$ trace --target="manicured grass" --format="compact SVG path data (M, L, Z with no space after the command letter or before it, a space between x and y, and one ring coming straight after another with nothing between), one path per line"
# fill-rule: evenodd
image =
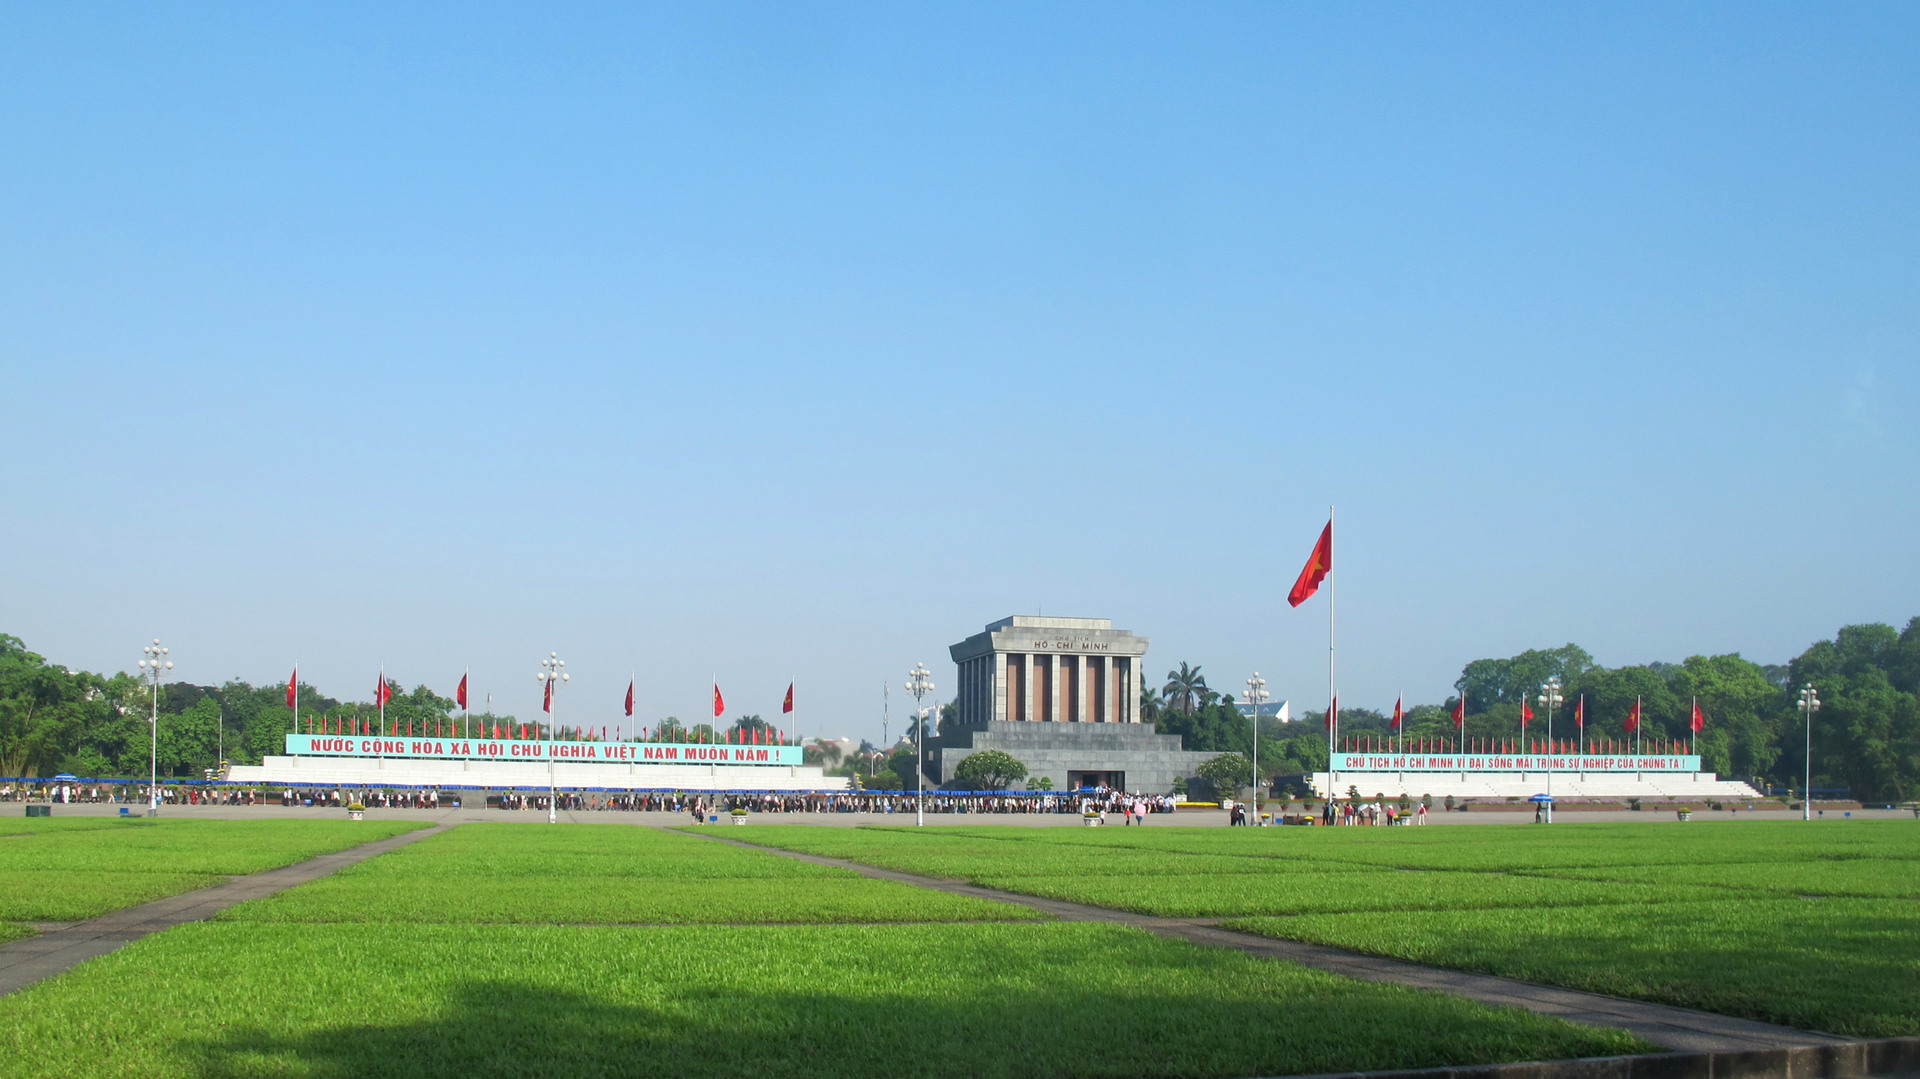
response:
M1920 827L1904 821L1675 823L1585 824L1545 828L1079 829L974 828L738 829L742 838L912 871L961 876L993 888L1168 916L1302 915L1247 919L1246 929L1411 959L1855 1034L1920 1033ZM1120 871L1087 870L1089 858Z
M559 828L544 824L468 824L280 894L231 908L220 917L237 921L582 924L902 922L1039 919L1044 915L1022 906L936 892L908 884L871 880L853 873L686 835L624 825L575 825Z
M988 887L1168 917L1207 917L1352 911L1418 911L1511 907L1531 909L1630 902L1650 894L1646 885L1503 874L1432 871L1322 871L1296 868L1264 875L1157 874L1076 878L1034 877L979 878ZM1664 885L1659 894L1668 899L1685 896L1710 897L1721 894L1699 885Z
M1764 892L1788 895L1878 897L1920 899L1920 860L1889 858L1760 863L1716 863L1701 865L1617 866L1541 871L1550 875L1582 879L1639 882L1662 890L1673 885L1701 885L1733 892ZM1655 894L1651 887L1643 894Z
M11 1075L398 1076L472 1075L673 1076L1195 1077L1326 1072L1611 1054L1646 1049L1629 1036L1401 988L1357 981L1094 924L619 928L439 925L333 927L228 923L188 925L142 940L63 977L0 1000L0 1051ZM164 996L129 1007L128 986L165 985Z
M1920 1034L1920 906L1908 900L1868 899L1769 899L1560 908L1549 911L1501 909L1421 913L1415 921L1395 912L1248 919L1228 925L1288 939L1307 940L1438 965L1664 1002L1840 1034L1877 1037Z
M11 833L0 841L0 921L72 921L217 883L228 877L258 872L426 826L414 822L152 820L122 821L112 818L50 818L28 821L36 826L54 820L56 827Z

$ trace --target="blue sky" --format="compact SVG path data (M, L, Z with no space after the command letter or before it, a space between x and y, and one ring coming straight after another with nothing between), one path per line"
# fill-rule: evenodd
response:
M73 666L129 669L144 639L165 637L190 681L278 679L294 660L326 693L366 698L377 669L448 692L464 666L504 709L536 711L538 658L558 649L575 672L567 718L612 723L630 671L639 673L642 718L699 716L713 675L738 709L770 714L798 676L802 731L878 736L881 683L926 660L946 698L954 681L944 647L1011 612L1106 616L1153 639L1150 670L1196 661L1225 690L1258 667L1279 697L1324 706L1326 606L1283 599L1327 512L1337 504L1342 699L1355 706L1440 700L1466 660L1576 640L1609 665L1731 651L1778 662L1843 624L1920 614L1915 409L1920 402L1920 10L1905 4L1284 5L1248 5L117 6L14 6L0 13L0 544L0 629Z

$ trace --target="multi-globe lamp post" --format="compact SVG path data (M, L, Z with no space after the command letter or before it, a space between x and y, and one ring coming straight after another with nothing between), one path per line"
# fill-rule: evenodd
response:
M174 665L168 657L169 650L156 637L151 645L143 647L143 658L137 663L150 685L152 702L150 717L150 779L148 817L157 817L159 803L157 781L157 711L158 689L165 671L171 670Z
M924 825L924 769L926 748L928 708L924 704L924 698L935 689L929 670L921 663L916 663L909 673L905 687L916 699L916 731L914 748L916 760L916 825Z
M536 675L537 680L544 684L548 716L547 756L549 765L549 823L557 823L557 787L555 778L554 749L553 741L557 730L557 712L560 687L570 680L570 675L564 670L566 662L551 651L549 656L541 661L542 671Z
M1554 708L1563 703L1562 684L1558 676L1554 676L1543 685L1537 699L1546 711L1547 743L1547 799L1544 819L1546 823L1552 823L1553 761L1552 720Z
M1254 825L1259 826L1264 824L1264 818L1261 813L1262 803L1260 787L1260 772L1258 762L1260 708L1270 697L1265 681L1257 671L1246 681L1246 700L1251 707L1252 725L1252 757L1253 767Z
M1799 694L1799 705L1805 718L1805 746L1803 792L1803 820L1812 820L1811 799L1811 722L1812 714L1820 709L1822 703L1814 687L1810 682L1805 684Z

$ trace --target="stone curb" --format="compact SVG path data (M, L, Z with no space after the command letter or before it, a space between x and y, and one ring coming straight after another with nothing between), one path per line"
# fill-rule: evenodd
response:
M1650 1054L1472 1066L1291 1076L1284 1079L1848 1079L1920 1075L1920 1037L1903 1037L1801 1047L1723 1052Z

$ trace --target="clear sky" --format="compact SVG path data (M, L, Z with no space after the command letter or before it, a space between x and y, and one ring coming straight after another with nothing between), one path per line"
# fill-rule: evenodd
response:
M69 665L130 670L145 639L164 637L189 681L277 680L295 660L324 693L368 699L378 670L449 693L464 666L503 709L536 712L538 658L558 649L575 673L562 719L613 724L631 670L643 719L700 717L714 675L737 710L772 716L796 676L802 731L878 737L881 686L923 660L950 696L949 645L1008 613L1103 616L1152 639L1150 673L1190 660L1229 691L1257 667L1295 707L1325 707L1326 593L1295 612L1283 596L1334 504L1343 701L1439 701L1466 660L1577 641L1608 665L1731 651L1779 662L1843 624L1919 614L1920 6L1893 4L1261 4L12 5L0 14L0 630Z

